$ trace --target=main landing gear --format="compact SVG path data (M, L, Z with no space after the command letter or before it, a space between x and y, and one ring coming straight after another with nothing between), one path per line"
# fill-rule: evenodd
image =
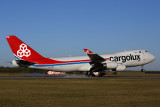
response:
M94 76L99 77L103 77L101 76L105 75L105 70L104 72L105 69L103 65L104 64L97 63L96 64L92 64L91 63L92 67L87 73L86 71L86 76L91 77L96 77Z
M93 73L92 68L90 71L86 72L86 76L91 77L102 77L106 74L103 72L103 70L98 71L94 72Z
M87 71L86 74L86 76L91 77L95 77L94 73L91 71Z

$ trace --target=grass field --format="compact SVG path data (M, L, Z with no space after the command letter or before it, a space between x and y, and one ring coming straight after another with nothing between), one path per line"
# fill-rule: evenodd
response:
M138 72L134 71L131 71L127 72L118 72L117 74L113 74L113 72L110 72L106 73L106 76L160 76L160 72L159 74L151 73ZM2 74L0 71L0 76L29 76L38 75L36 76L40 75L38 76L42 75L46 75L48 74L44 72L42 73L38 73L34 72L30 73L25 73L21 72L17 73L11 73L13 72L7 73L3 72ZM77 75L86 75L84 74L76 74ZM71 74L71 75L75 75L75 74Z
M63 107L98 107L96 106L103 107L159 107L160 105L160 79L0 79L0 106L3 107Z

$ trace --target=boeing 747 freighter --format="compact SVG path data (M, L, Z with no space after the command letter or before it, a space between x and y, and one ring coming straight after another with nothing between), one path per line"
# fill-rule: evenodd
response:
M114 71L125 71L127 67L131 67L142 66L142 71L144 70L143 66L155 60L155 56L154 56L145 50L134 50L121 52L110 54L99 55L94 53L87 49L84 49L84 50L88 56L65 57L59 58L48 58L44 57L38 53L30 47L25 43L13 35L9 36L6 36L6 38L16 59L12 61L12 64L19 67L23 67L40 69L51 70L59 72L64 72L81 71L85 71L87 76L98 76L100 77L104 75L105 73L106 72L111 70Z

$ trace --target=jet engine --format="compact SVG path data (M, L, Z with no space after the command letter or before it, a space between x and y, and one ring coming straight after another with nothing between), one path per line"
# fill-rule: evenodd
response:
M105 69L116 69L118 66L119 65L115 62L107 62L102 65L105 67L107 68Z
M125 71L126 70L126 66L122 64L120 65L118 65L117 69L116 67L116 71Z

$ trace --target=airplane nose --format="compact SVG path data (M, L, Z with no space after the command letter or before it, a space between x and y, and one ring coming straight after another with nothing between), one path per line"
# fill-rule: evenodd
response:
M151 57L151 61L154 61L156 57L155 56L151 54L150 59Z

